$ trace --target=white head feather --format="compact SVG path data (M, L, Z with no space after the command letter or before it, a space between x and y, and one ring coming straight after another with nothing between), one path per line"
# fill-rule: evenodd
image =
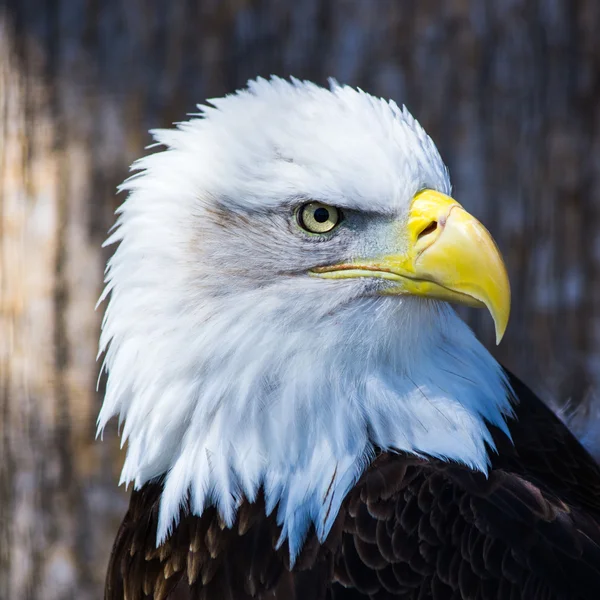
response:
M372 458L375 448L403 451L458 461L485 472L488 464L486 443L494 447L485 422L505 428L504 418L511 411L504 372L447 304L410 297L386 297L377 294L385 280L364 278L334 281L309 277L309 268L389 251L398 221L406 215L413 195L424 187L450 193L448 173L432 141L406 109L348 87L320 88L310 83L276 79L251 81L247 89L200 107L203 114L172 129L155 131L153 136L167 149L142 159L133 166L139 172L122 186L129 192L107 244L120 243L107 268L105 298L110 293L100 344L109 377L98 425L100 431L117 414L129 446L121 480L138 488L154 478L165 475L157 542L167 537L189 492L191 511L200 515L206 506L215 505L226 523L232 525L241 498L255 499L262 485L269 511L275 510L294 559L311 524L324 540L347 493ZM310 237L294 224L293 208L310 199L346 209L348 217L334 236Z

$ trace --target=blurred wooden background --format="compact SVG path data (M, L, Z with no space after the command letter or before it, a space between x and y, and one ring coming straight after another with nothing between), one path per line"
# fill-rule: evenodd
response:
M495 354L551 402L592 403L600 378L600 5L596 0L246 0L0 0L0 599L99 599L109 548L126 505L126 495L116 487L121 459L114 429L103 444L94 440L94 422L102 397L95 390L98 367L95 358L101 311L93 312L107 255L100 247L119 201L114 189L150 140L146 130L180 120L206 98L231 92L255 75L292 75L325 83L327 76L406 103L437 142L453 176L456 197L483 220L498 241L508 264L515 296L509 333ZM466 316L489 346L492 342L491 319L474 310Z

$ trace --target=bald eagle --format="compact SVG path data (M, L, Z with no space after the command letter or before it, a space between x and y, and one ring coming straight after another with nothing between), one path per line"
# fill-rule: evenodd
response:
M487 307L499 342L509 321L510 288L503 260L487 229L452 198L449 174L433 142L405 108L333 82L328 90L304 81L275 79L249 81L248 88L200 107L201 114L171 129L152 132L163 149L134 163L135 174L122 186L128 193L107 244L119 243L108 264L104 297L109 297L100 342L109 379L98 422L99 432L117 415L127 450L121 482L134 485L129 507L115 541L106 579L106 598L277 599L600 599L600 472L597 464L547 407L495 361L448 303Z

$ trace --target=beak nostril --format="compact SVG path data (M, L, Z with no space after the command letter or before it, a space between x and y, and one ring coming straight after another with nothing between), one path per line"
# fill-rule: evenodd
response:
M437 228L438 225L437 221L433 221L427 225L419 234L417 238L418 239L420 239L425 236L429 234L434 232Z

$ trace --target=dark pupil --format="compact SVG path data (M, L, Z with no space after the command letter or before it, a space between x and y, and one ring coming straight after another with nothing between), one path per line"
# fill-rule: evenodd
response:
M326 208L320 207L315 210L313 217L314 216L315 221L319 223L323 223L327 221L329 218L329 212Z

